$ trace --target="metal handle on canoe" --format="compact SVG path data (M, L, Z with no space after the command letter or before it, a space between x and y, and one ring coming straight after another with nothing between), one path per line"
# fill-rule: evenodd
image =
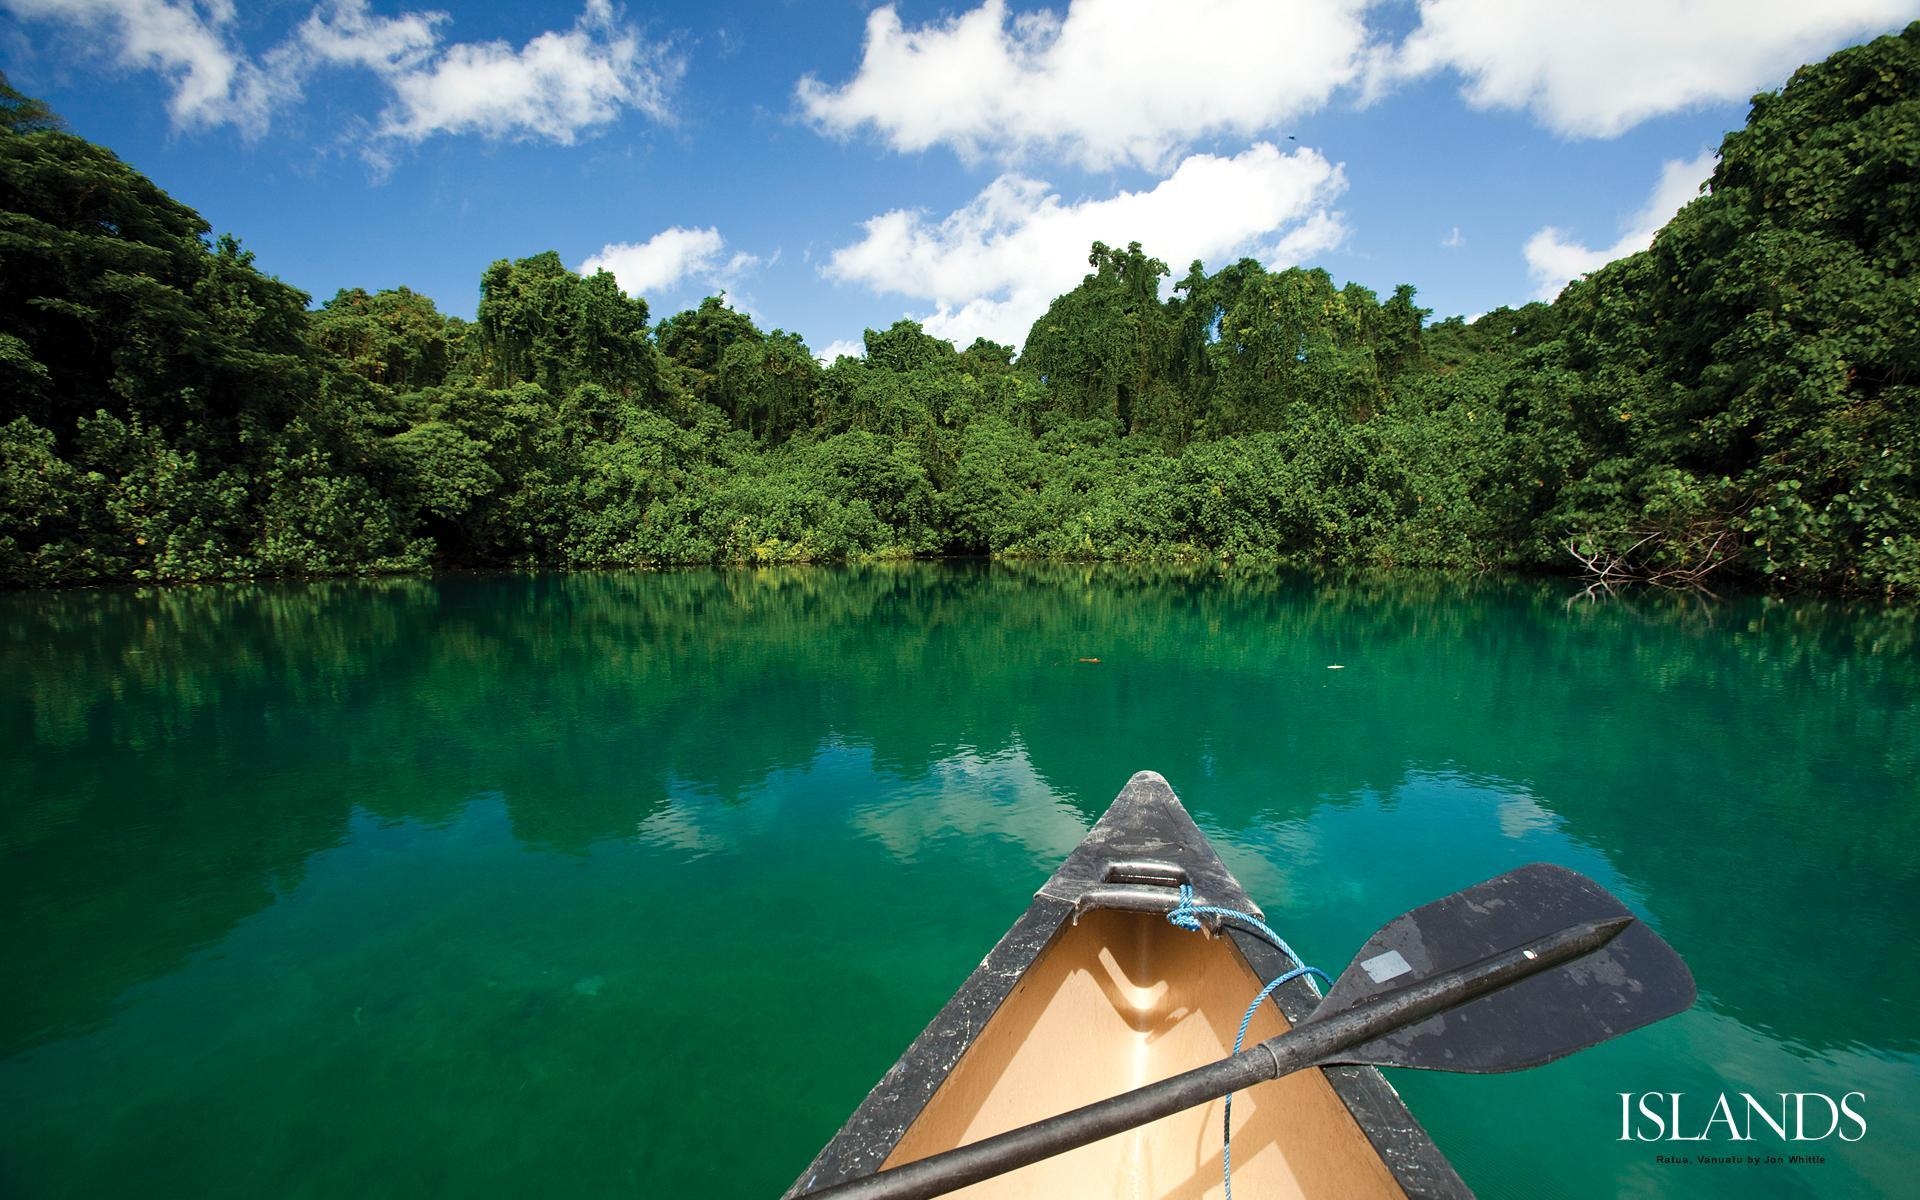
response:
M1075 925L1086 912L1105 909L1139 912L1162 916L1174 910L1180 903L1179 893L1162 887L1127 884L1097 884L1088 887L1075 902L1072 919Z
M1325 1017L1309 1019L1293 1029L1231 1057L1035 1123L871 1175L799 1194L804 1197L843 1200L922 1200L952 1191L1313 1065L1342 1061L1342 1054L1389 1033L1451 1009L1603 947L1635 921L1630 915L1576 924L1523 945L1400 988Z

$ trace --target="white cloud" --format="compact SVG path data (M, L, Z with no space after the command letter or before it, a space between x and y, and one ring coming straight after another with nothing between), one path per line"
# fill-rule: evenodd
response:
M591 0L571 31L542 33L517 50L501 41L452 45L435 60L392 72L387 76L396 98L384 113L379 133L414 142L438 133L476 133L495 138L538 138L571 145L580 131L615 120L623 107L634 107L661 121L669 117L665 91L679 74L679 63L641 40L631 27L617 24L609 0Z
M900 151L916 151L945 143L970 159L986 153L1012 160L1039 151L1057 152L1096 169L1125 162L1158 169L1195 138L1220 132L1250 137L1323 106L1336 89L1360 78L1368 35L1360 16L1368 0L1189 0L1175 5L1152 0L1071 0L1064 17L1049 9L1010 18L1005 0L989 0L949 20L907 29L891 4L869 14L862 65L853 79L837 89L805 76L797 88L801 108L820 128L843 137L870 125Z
M331 65L361 67L383 73L410 71L424 66L439 42L438 27L448 21L447 13L406 13L390 19L369 14L365 0L335 0L330 4L315 9L298 30L297 43L313 60Z
M583 276L603 269L613 274L623 290L631 295L640 296L671 287L692 274L712 271L724 247L724 240L716 228L694 229L670 226L643 243L609 243L579 267Z
M1233 158L1193 155L1153 189L1069 204L1040 181L1012 174L1002 175L965 206L936 221L919 212L894 210L867 220L863 239L835 251L823 272L830 278L928 301L936 307L922 322L928 331L966 346L978 335L1017 347L1053 298L1075 286L1086 272L1088 248L1096 239L1116 246L1139 240L1146 252L1169 263L1177 278L1196 257L1217 265L1225 258L1251 252L1273 267L1290 264L1339 243L1346 228L1331 204L1346 187L1343 171L1309 148L1286 154L1262 142Z
M73 26L124 67L156 71L169 79L174 89L167 108L176 127L213 126L230 123L252 136L264 131L270 113L284 89L280 82L244 58L226 31L234 19L231 4L211 2L201 5L170 0L0 0L0 4L23 17L60 21Z
M1700 185L1713 174L1716 153L1708 151L1691 160L1672 160L1664 163L1660 179L1642 208L1628 223L1628 229L1613 245L1596 250L1570 239L1562 230L1552 227L1541 228L1527 243L1524 250L1529 272L1536 286L1533 299L1552 301L1567 282L1650 246L1656 233L1683 207L1699 194Z
M172 81L169 114L177 128L233 125L250 137L265 133L275 109L299 98L308 79L321 68L370 70L392 94L365 152L377 164L390 163L393 146L444 133L574 143L583 132L615 120L623 109L634 108L659 121L670 119L666 95L683 70L680 61L618 20L609 0L589 0L571 30L542 33L517 49L501 41L441 45L441 28L450 22L446 13L404 11L393 18L372 14L366 0L325 0L283 41L254 60L233 37L234 8L228 0L0 0L23 17L62 22L87 37L124 67L154 70Z
M990 156L1008 162L1053 155L1096 170L1128 163L1159 171L1199 138L1272 136L1287 120L1316 111L1349 86L1365 101L1404 81L1451 69L1463 76L1465 98L1476 108L1528 109L1546 126L1565 135L1611 137L1646 119L1705 103L1739 101L1852 40L1897 28L1920 13L1920 0L1418 0L1418 24L1398 46L1379 39L1364 20L1374 0L1185 0L1069 0L1064 7L1014 15L1005 0L983 0L956 15L908 27L891 3L869 13L861 62L852 78L837 86L806 75L796 88L800 111L822 131L844 137L869 129L902 153L946 145L969 160Z
M695 277L715 291L732 292L742 276L778 261L778 252L768 259L740 250L721 260L726 242L716 228L669 227L642 243L609 243L579 266L583 276L603 269L613 274L624 292L638 297L667 290ZM736 302L732 306L750 316L757 316L750 307Z
M1395 81L1451 68L1465 77L1464 96L1476 108L1528 109L1548 128L1571 136L1612 137L1646 119L1704 103L1742 101L1761 88L1778 86L1797 65L1818 59L1857 38L1893 30L1920 13L1914 0L1606 0L1419 0L1419 25L1397 50L1376 58L1371 93Z
M817 352L815 356L816 360L829 366L841 356L859 358L864 356L865 346L863 341L854 341L843 339L838 339L831 342L823 349Z

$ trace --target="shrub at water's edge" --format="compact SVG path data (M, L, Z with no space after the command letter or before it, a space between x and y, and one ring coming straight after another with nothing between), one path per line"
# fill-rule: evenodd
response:
M416 292L344 290L317 308L137 172L0 83L0 584L12 587L412 571L429 567L843 561L953 554L1136 561L1220 558L1299 564L1586 570L1609 580L1742 580L1767 586L1895 595L1920 590L1920 406L1914 382L1920 335L1920 24L1801 70L1724 141L1712 183L1641 252L1574 283L1554 302L1429 325L1408 285L1383 298L1320 271L1193 263L1161 299L1170 269L1140 246L1092 246L1087 277L1036 321L1021 353L982 340L962 351L907 322L866 334L864 355L821 365L795 334L763 330L716 298L660 321L605 274L577 276L552 252L486 268L475 321L446 317Z

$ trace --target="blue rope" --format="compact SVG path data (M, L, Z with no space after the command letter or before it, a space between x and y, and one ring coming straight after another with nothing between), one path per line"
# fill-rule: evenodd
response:
M1239 924L1279 949L1296 966L1267 983L1254 998L1243 1015L1233 1045L1233 1054L1239 1054L1252 1020L1260 1005L1279 987L1297 978L1314 976L1331 985L1332 981L1324 971L1306 964L1279 935L1257 917L1243 911L1210 905L1195 904L1191 885L1182 884L1179 893L1179 904L1167 914L1169 922L1181 929L1200 932L1204 927L1201 917L1211 916L1219 921ZM1231 1175L1231 1111L1233 1096L1228 1093L1223 1108L1223 1176L1224 1200L1232 1200ZM1317 996L1320 990L1309 977L1308 984Z

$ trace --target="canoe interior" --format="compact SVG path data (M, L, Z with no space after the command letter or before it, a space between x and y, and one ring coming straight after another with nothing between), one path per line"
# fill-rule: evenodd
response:
M884 1163L894 1167L1208 1063L1229 1054L1241 1016L1262 984L1230 941L1177 929L1159 915L1096 909L1060 932L978 1034ZM1243 1197L1363 1199L1406 1196L1321 1071L1308 1070L1235 1096L1233 1159L1235 1192ZM1130 1200L1200 1200L1221 1195L1221 1100L952 1193L975 1200L1076 1195L1124 1196ZM1264 1003L1250 1026L1247 1044L1285 1031L1287 1021L1272 1003Z

